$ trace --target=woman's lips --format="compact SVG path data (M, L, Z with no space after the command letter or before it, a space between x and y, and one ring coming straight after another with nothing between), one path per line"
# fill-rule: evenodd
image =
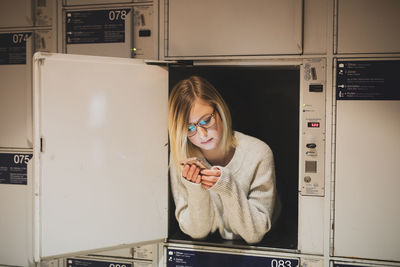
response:
M202 144L208 144L210 142L212 142L210 141L214 138L211 138L206 141L200 143Z

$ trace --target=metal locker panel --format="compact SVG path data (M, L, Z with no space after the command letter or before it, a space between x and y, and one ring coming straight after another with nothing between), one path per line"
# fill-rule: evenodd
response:
M323 255L323 246L324 242L323 238L324 228L323 230L324 222L324 197L307 196L303 196L299 195L299 205L300 209L299 214L299 243L298 248L302 253L317 254Z
M325 54L327 46L327 24L328 0L304 0L304 40L303 44L304 48L304 54Z
M103 251L89 254L95 256L116 257L133 258L133 248L122 248L124 249L119 249Z
M168 210L168 155L167 114L168 80L167 70L161 67L146 65L142 60L57 54L36 54L34 61L34 105L34 126L35 232L35 260L52 256L117 247L123 245L160 240L167 238Z
M400 52L400 36L399 32L400 24L400 2L396 0L338 0L338 16L337 53L391 53Z
M373 267L392 266L396 266L389 263L387 263L391 265L387 265L384 263L370 263L364 260L359 260L361 259L355 260L357 259L351 259L353 260L343 261L331 261L330 266L331 267Z
M155 33L153 25L154 17L153 19L154 14L152 6L138 6L134 8L134 36L133 40L134 46L134 58L151 59L156 59L154 45L154 35Z
M27 266L32 265L33 261L32 234L33 227L32 226L32 189L33 187L32 180L27 180L25 184L0 184L0 211L1 215L0 220L0 266ZM7 150L0 150L0 157L4 157L4 155L8 155L12 157L16 156L21 157L32 152L26 152ZM4 169L0 169L0 173L4 171ZM19 171L10 171L16 173L17 172L22 173Z
M301 265L299 266L312 267L324 267L324 263L323 259L310 258L304 257L302 258L301 259Z
M53 30L36 30L35 32L34 30L35 38L35 52L56 52L56 38Z
M1 45L4 52L9 48L8 52L2 53L2 57L0 67L0 125L2 125L0 129L0 147L5 148L32 148L32 136L31 113L32 104L31 103L31 68L33 45L31 33L21 32L15 32L13 33L4 33L0 34L2 39ZM25 45L25 55L23 55L24 51L21 50L16 52L15 49L20 45Z
M132 0L64 0L64 5L66 6L81 5L85 5L102 4L111 4L126 3L130 3L134 1Z
M153 267L154 265L154 264L146 262L134 262L134 266L132 267Z
M400 216L398 187L400 187L400 166L398 161L400 157L400 101L337 101L336 159L334 252L335 256L344 256L396 261L400 261Z
M84 5L103 4L118 4L123 3L142 2L152 2L152 0L64 0L64 4L65 6Z
M325 137L326 125L325 121L326 113L325 106L326 92L325 59L309 59L304 61L301 74L302 78L301 93L300 104L301 102L300 115L300 142L299 169L300 173L299 182L299 190L301 195L318 196L325 196Z
M6 28L15 27L28 27L34 25L33 17L32 0L0 0L0 27Z
M169 1L168 12L168 47L167 56L171 57L192 56L244 55L289 54L300 54L302 50L302 0L295 0L254 0L250 1L232 0L215 1L211 0L202 1L188 0Z
M132 28L133 10L132 8L125 8L121 7L121 8L86 10L72 10L64 12L64 23L68 24L68 14L76 12L106 12L104 19L106 20L110 18L110 13L114 12L111 19L121 18L121 13L115 13L116 10L128 10L128 11L124 20L124 42L110 42L92 41L89 39L98 37L91 33L91 29L87 25L83 24L83 31L86 31L86 37L90 40L86 43L68 43L69 33L64 26L64 31L65 52L69 54L92 55L100 56L121 57L130 58L132 54L133 40L132 39L133 32ZM115 34L116 37L119 33L117 31L113 33L111 28L111 34ZM98 27L102 22L100 21L99 25L91 25L91 27ZM81 35L78 31L76 36ZM110 38L114 38L112 35Z
M300 117L299 142L299 215L298 219L299 225L299 235L298 248L302 253L317 254L323 254L324 240L324 218L325 174L325 123L326 112L325 108L326 102L326 63L325 59L313 58L315 59L304 59L301 68L300 77L301 77L299 117ZM308 170L308 165L315 167Z
M52 26L53 22L53 15L55 15L56 14L55 10L57 1L51 0L34 0L35 2L35 26Z

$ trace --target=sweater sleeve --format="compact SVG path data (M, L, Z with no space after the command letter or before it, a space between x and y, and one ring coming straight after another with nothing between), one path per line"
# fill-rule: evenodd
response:
M210 197L210 193L199 184L188 181L182 177L181 173L178 174L173 164L170 164L170 170L171 188L176 208L175 215L182 231L193 238L198 239L206 237L212 230L214 218L214 213L212 201Z
M217 183L210 189L220 195L222 201L229 226L231 230L234 234L239 235L249 244L259 242L271 228L271 219L275 202L275 171L272 151L268 150L262 157L255 166L251 184L247 193L240 183L235 180L229 170L223 167L217 167L221 169L222 173ZM242 168L250 167L244 165Z

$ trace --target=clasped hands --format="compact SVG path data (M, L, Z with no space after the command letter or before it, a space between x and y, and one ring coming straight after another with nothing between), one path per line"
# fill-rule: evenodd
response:
M221 170L216 167L212 167L211 169L201 169L197 166L193 164L185 164L182 171L182 176L187 180L194 183L201 184L202 188L208 189L210 188L217 182L221 175Z

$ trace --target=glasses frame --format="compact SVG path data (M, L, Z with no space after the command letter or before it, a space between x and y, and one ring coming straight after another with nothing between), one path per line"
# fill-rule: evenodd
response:
M193 134L189 135L189 131L187 131L187 135L188 137L192 137L196 135L198 131L197 128L198 127L202 127L200 128L206 129L210 128L216 124L216 120L215 117L216 113L214 108L213 113L209 114L211 115L206 115L201 118L200 118L198 122L194 124L189 124L189 126L188 127L192 125L194 125L196 130L195 130ZM210 116L210 118L214 118L215 120L214 124L211 125L207 127L200 125L200 123L203 119L203 118L207 116Z

